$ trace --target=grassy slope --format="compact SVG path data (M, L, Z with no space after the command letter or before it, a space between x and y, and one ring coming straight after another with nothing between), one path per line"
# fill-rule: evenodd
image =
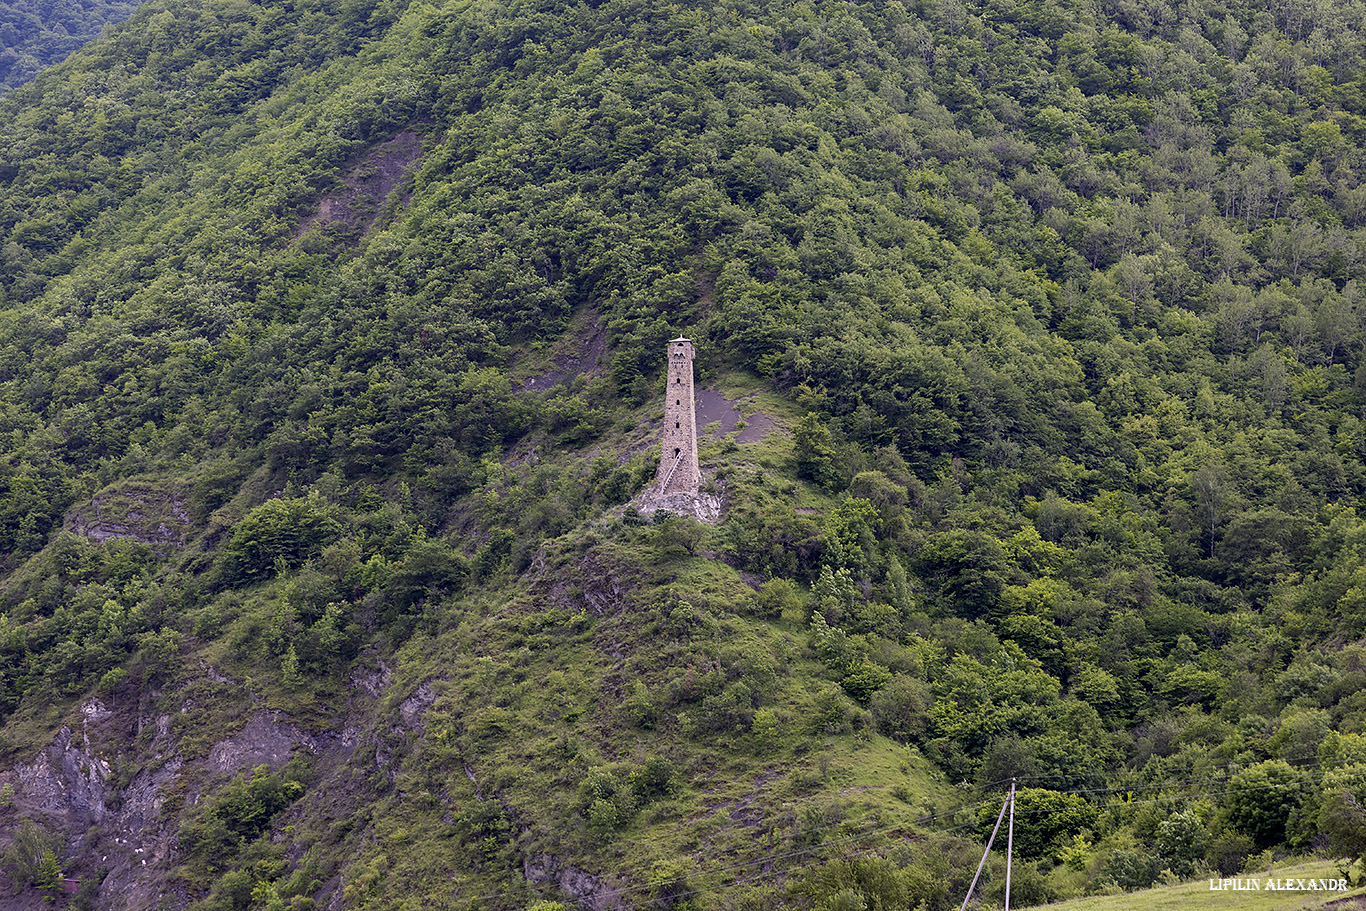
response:
M1346 908L1361 907L1354 900L1366 899L1366 889L1359 888L1330 893L1274 891L1212 891L1208 879L1129 893L1073 900L1050 906L1061 911L1186 911L1193 908L1209 908L1224 911L1308 911L1327 907ZM1244 882L1252 878L1264 884L1269 879L1341 879L1338 864L1328 861L1316 860L1238 876Z

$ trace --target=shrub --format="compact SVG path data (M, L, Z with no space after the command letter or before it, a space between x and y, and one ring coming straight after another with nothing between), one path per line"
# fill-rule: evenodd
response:
M628 777L628 782L635 797L642 805L672 794L676 784L677 770L669 760L661 756L654 756L649 759L639 768L632 771Z
M623 787L614 770L604 767L589 769L580 785L580 806L582 814L589 827L604 833L612 833L629 823L636 811L636 804L630 789Z
M889 682L892 676L890 671L880 665L865 660L850 665L847 672L840 682L844 690L861 705L867 705L874 694Z
M933 702L927 687L921 680L899 674L893 678L888 685L878 690L871 698L868 705L878 731L885 736L902 743L908 743L920 740L924 735Z
M1213 869L1218 871L1221 876L1230 876L1244 869L1245 863L1255 846L1251 838L1240 832L1225 830L1211 842L1205 856L1206 863Z
M1195 862L1203 856L1208 837L1204 826L1192 812L1186 811L1173 815L1158 826L1155 846L1164 865L1180 878L1187 878L1194 872Z
M1159 863L1157 859L1146 852L1139 850L1117 849L1111 855L1105 866L1105 874L1123 889L1145 888L1155 882L1159 874Z
M800 590L794 583L784 578L774 578L765 583L750 599L748 606L755 615L767 619L777 619L789 612L795 612L802 607L802 598Z

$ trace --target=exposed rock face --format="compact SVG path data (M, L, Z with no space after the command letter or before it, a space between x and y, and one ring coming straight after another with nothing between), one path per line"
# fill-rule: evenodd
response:
M350 680L353 686L363 691L373 698L379 698L390 683L392 675L391 670L381 659L376 670L360 667L355 668L351 673Z
M112 712L96 698L82 703L83 729L79 734L65 725L31 762L0 773L0 780L12 784L16 808L24 815L41 820L46 827L65 833L70 856L85 856L85 868L104 867L108 872L98 891L97 907L111 911L128 911L156 907L184 907L187 899L172 882L178 859L175 842L179 827L175 813L165 815L166 802L187 773L232 776L264 764L278 769L299 747L315 752L321 747L315 738L288 722L281 712L257 711L248 718L245 727L214 744L207 758L190 764L175 756L168 715L154 715L126 720L129 736L152 726L156 732L143 757L143 769L121 788L110 764L92 744L91 732L118 726Z
M589 377L600 376L603 371L603 363L606 357L608 333L605 318L589 308L575 317L558 350L552 357L547 369L520 382L514 382L514 390L521 392L543 392L581 376ZM529 454L534 462L534 451ZM514 456L513 464L518 464Z
M33 763L19 766L14 770L17 781L16 792L25 803L47 812L62 812L84 820L88 824L104 821L106 813L106 784L111 774L110 764L88 752L88 742L75 737L69 727L63 725L54 741L37 755Z
M317 744L313 738L294 726L282 721L280 712L258 712L253 714L241 731L220 741L211 749L208 759L209 768L219 773L234 774L264 764L276 769L286 763L296 747L302 746L312 752L317 752Z
M722 507L722 498L718 495L702 492L696 494L680 493L663 495L648 487L647 490L634 501L640 515L650 516L659 511L691 516L697 520L714 525L719 519Z
M408 201L402 190L403 184L415 171L422 156L422 139L415 131L405 130L374 148L346 174L341 187L320 199L317 212L301 221L294 235L296 240L315 228L338 224L366 235L382 215L384 203L398 190L402 198L396 201L401 205Z
M305 732L286 713L257 707L244 717L240 730L221 733L205 754L202 731L175 723L193 712L204 684L239 686L231 678L204 662L200 680L164 692L128 685L103 699L88 698L32 760L0 771L0 784L13 788L13 806L0 809L0 848L23 819L30 819L65 842L58 847L67 874L88 880L97 869L103 872L93 903L103 911L185 910L198 896L186 887L180 865L186 860L178 840L183 822L210 807L230 779L263 764L278 769L301 749L317 754L320 777L310 788L311 807L289 811L316 814L338 823L366 817L365 805L377 783L397 781L408 749L420 733L443 685L434 679L397 692L391 669L379 660L352 673L353 696L332 731ZM549 853L518 858L529 880L594 911L626 911L622 880L581 869ZM599 615L619 610L633 581L611 564L589 560L579 568L585 582L573 595L538 582L537 591ZM335 876L314 888L317 906L339 909L346 905L343 877ZM31 888L7 907L35 910L43 898ZM479 800L500 799L477 782L472 765L463 765Z
M400 706L400 715L405 726L411 729L417 729L420 725L422 717L426 711L436 701L436 696L429 683L423 682Z
M100 890L99 907L116 911L153 906L165 895L167 877L173 867L174 830L164 831L160 816L166 793L183 765L178 758L140 773L122 790L114 782L110 763L93 750L88 731L113 715L99 700L91 699L81 705L85 730L79 735L64 725L50 744L39 752L32 763L20 765L1 777L12 778L17 805L68 835L68 844L74 852L96 852L91 861L109 870Z
M565 894L592 911L616 911L625 907L621 901L616 889L598 877L580 869L563 864L554 855L543 854L525 860L523 867L527 881L537 884L554 884Z
M191 518L187 505L173 493L151 487L134 486L102 492L85 505L68 512L63 527L98 543L113 539L131 539L161 549L177 547L182 544L191 525Z
M177 758L154 770L139 773L121 793L122 800L118 817L119 826L131 837L140 835L158 824L161 809L165 800L165 790L177 779L177 774L184 764Z
M129 785L120 792L121 802L112 833L103 837L99 846L101 864L109 869L99 891L99 907L122 911L156 906L156 902L163 900L167 882L176 865L175 842L177 827L163 823L161 812L167 795L175 783L183 764L179 759L174 759L159 768L139 773Z
M535 566L535 575L529 578L529 603L553 605L571 611L585 610L595 616L604 616L620 609L624 598L635 585L635 580L622 572L622 567L600 559L593 555L587 555L581 560L572 578L558 572L547 572L543 561Z

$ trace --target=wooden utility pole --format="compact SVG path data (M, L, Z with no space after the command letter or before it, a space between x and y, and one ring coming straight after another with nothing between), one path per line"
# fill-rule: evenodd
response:
M1012 778L1011 789L1003 804L992 832L985 847L984 852L971 884L959 911L965 911L975 889L994 841L1008 808L1010 812L1008 834L1005 911L1009 911L1010 901L1011 856L1013 852L1013 830L1015 791L1015 779Z
M1015 809L1016 780L1012 778L1011 787L1008 802L1010 808L1008 828L1007 858L1004 911L1010 911L1011 870L1013 853L1013 828Z

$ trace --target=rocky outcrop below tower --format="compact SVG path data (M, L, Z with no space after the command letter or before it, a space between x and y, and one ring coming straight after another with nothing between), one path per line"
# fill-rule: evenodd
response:
M663 494L651 486L631 503L642 516L652 516L659 511L690 516L700 521L713 524L719 520L722 508L722 497L718 494L704 492Z

